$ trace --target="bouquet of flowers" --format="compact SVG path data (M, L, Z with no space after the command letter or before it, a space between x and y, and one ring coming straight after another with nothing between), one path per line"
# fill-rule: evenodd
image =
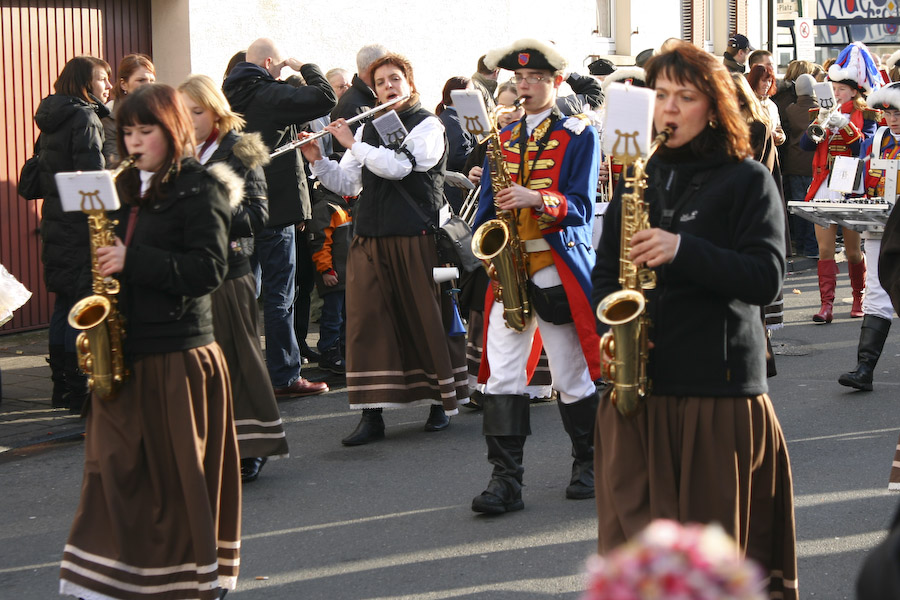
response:
M587 563L587 589L581 600L765 600L764 582L760 568L752 561L741 558L737 545L719 525L682 524L669 520L655 520L636 537L603 557L593 556Z
M0 263L0 327L12 318L13 312L27 302L31 294L15 277L10 274L4 266Z

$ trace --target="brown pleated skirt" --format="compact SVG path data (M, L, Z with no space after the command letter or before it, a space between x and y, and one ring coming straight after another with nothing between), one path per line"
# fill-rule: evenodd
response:
M257 302L255 292L255 279L251 272L241 277L227 280L211 295L212 310L216 340L224 353L230 374L235 424L241 457L288 457L289 451L281 418L260 345Z
M448 336L453 320L454 307L450 297L433 279L432 268L439 265L433 236L367 238L358 236L352 240L348 258L346 295L347 333L347 389L351 408L399 407L417 403L441 403L448 414L456 414L458 405L468 401L468 391L464 336Z
M86 428L84 476L80 502L64 552L61 568L60 592L92 600L145 598L210 600L220 597L220 588L235 589L239 565L241 496L239 459L230 400L230 388L225 359L216 343L186 351L149 355L134 362L131 376L115 399L105 402L93 398Z
M595 447L595 481L599 528L599 550L602 555L631 538L656 518L671 519L684 523L718 523L737 541L744 555L757 561L768 575L770 598L797 599L797 567L791 469L784 436L768 396L715 398L650 396L643 411L631 419L620 415L605 393L598 408Z

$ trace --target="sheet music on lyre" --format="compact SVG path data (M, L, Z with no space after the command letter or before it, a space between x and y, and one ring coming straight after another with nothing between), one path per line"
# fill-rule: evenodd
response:
M604 153L624 162L630 163L647 156L653 137L652 119L655 102L655 90L635 86L628 84L612 83L607 90L605 103L606 107L606 118L601 142Z
M481 137L488 135L492 128L492 122L487 112L481 92L475 90L452 90L451 95L453 106L457 112L462 129L474 136Z
M69 212L96 210L114 211L120 207L120 203L110 171L85 171L56 173L55 178L63 210Z
M398 148L403 142L408 133L396 112L393 110L373 120L372 123L385 145L389 147Z

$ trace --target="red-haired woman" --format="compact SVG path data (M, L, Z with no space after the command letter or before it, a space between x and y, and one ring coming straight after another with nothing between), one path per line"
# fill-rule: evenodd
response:
M740 544L741 553L759 562L768 573L770 594L797 599L795 540L790 467L784 436L767 392L764 330L760 327L759 306L771 302L781 290L785 267L783 239L785 225L782 204L770 173L752 157L747 125L738 108L733 81L725 67L710 54L682 41L669 42L646 64L647 84L657 92L653 120L657 132L668 127L673 134L647 164L650 228L634 233L627 256L637 265L655 269L657 288L646 292L651 323L648 372L653 388L641 411L629 418L620 414L607 393L598 405L595 474L601 555L634 536L654 519L667 518L681 522L718 523ZM618 289L622 185L608 208L593 276L593 304Z
M451 312L447 294L433 281L432 268L440 265L433 233L443 201L443 172L447 158L443 123L420 105L410 62L400 55L388 54L372 62L370 72L379 104L407 95L409 99L393 107L408 133L398 146L387 146L371 123L357 129L355 135L341 118L325 128L348 150L339 163L324 158L317 143L300 147L312 167L312 171L329 190L344 196L360 195L353 209L354 235L347 260L346 313L347 386L351 408L362 409L362 417L356 430L341 441L346 446L360 445L384 438L383 408L425 403L431 406L425 430L431 432L445 430L460 401L468 401L464 337L447 337Z
M42 100L33 118L41 133L35 148L39 158L41 189L44 195L41 217L42 258L46 288L56 296L49 329L49 360L53 382L52 407L65 408L78 415L89 395L87 377L79 369L75 346L77 331L67 324L68 312L76 302L91 293L90 247L86 216L83 212L63 212L54 177L55 173L80 170L87 171L103 169L105 164L102 152L103 137L101 120L108 112L104 105L111 89L109 65L101 59L89 56L79 56L68 61L54 84L55 93Z
M782 144L787 140L783 130L777 106L771 98L777 92L777 80L773 69L770 65L757 64L752 67L746 77L749 84L762 106L768 113L772 127L772 134L776 147Z
M156 82L155 68L149 56L136 53L127 55L120 61L116 81L111 93L112 98L108 106L111 114L103 119L104 131L104 139L103 152L106 159L108 168L113 168L118 165L120 159L117 153L116 118L116 105L124 99L129 93L133 92L140 86Z
M134 597L216 599L235 587L239 563L240 503L239 462L226 361L214 338L209 294L221 284L227 271L228 234L231 212L225 186L193 159L193 126L179 94L169 86L150 84L128 95L118 109L118 148L122 155L139 155L136 167L119 176L118 191L129 211L121 226L125 238L98 250L100 274L119 277L122 287L120 306L126 324L125 355L131 373L114 399L93 402L87 420L84 477L80 504L63 554L60 593L95 599Z

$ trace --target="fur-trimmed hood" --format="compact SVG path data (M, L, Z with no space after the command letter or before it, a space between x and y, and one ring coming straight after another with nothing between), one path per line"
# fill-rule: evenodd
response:
M208 173L221 183L225 188L229 203L230 208L233 210L240 205L244 197L244 181L233 169L223 162L217 162L208 165L206 168Z
M256 132L245 132L238 135L239 139L234 145L232 150L235 156L246 168L251 170L268 165L271 161L269 150L263 141L260 133Z

